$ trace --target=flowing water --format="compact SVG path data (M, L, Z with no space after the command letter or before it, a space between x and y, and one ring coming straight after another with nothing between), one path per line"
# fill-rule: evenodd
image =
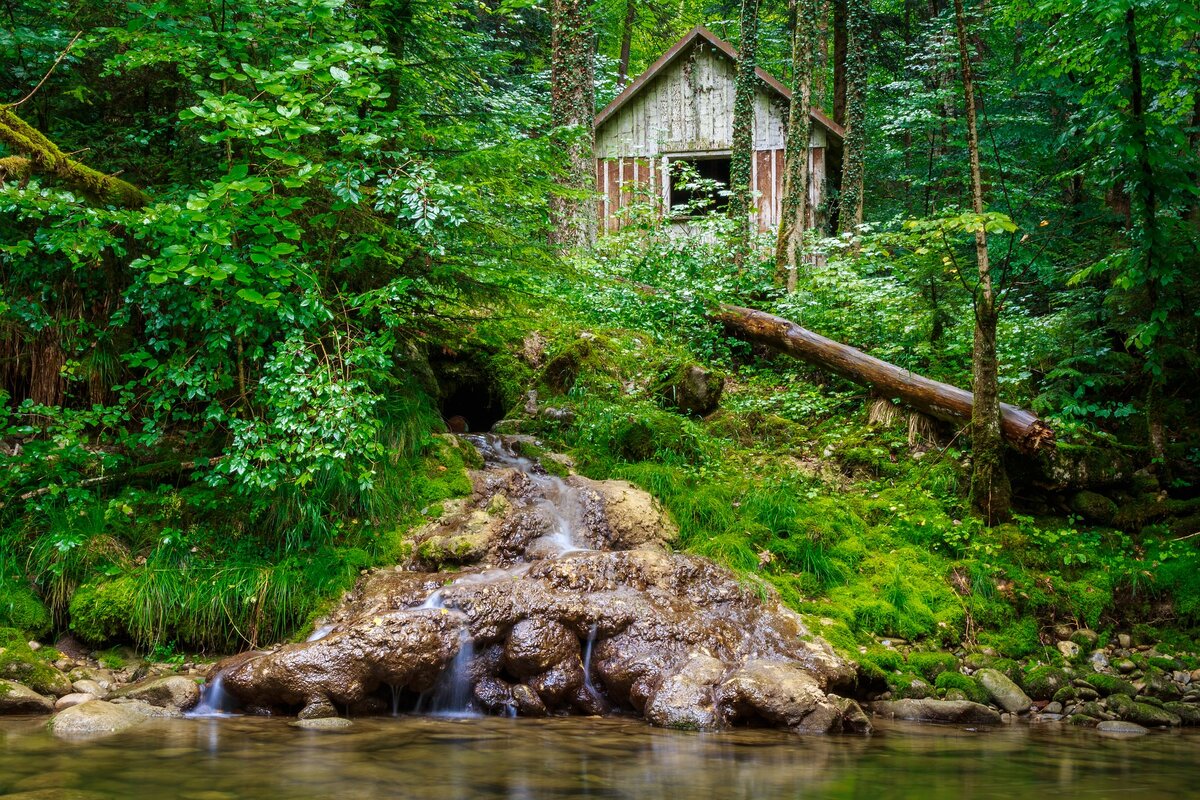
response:
M0 796L52 798L183 798L187 800L282 800L286 798L405 798L410 800L603 798L640 800L824 798L955 800L1037 797L1130 798L1194 798L1200 772L1200 732L1158 733L1132 739L1108 739L1092 731L1056 725L1006 727L979 733L947 727L885 723L870 737L797 737L777 731L749 730L704 734L655 729L630 718L478 719L402 716L358 720L346 733L312 732L289 727L284 719L258 718L153 720L130 732L87 742L62 742L46 733L44 718L0 718Z

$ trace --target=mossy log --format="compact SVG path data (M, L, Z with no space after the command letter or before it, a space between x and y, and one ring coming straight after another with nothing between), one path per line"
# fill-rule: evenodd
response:
M970 420L973 401L972 392L924 377L808 330L786 319L757 310L722 303L710 316L725 325L730 332L740 338L769 346L856 383L873 387L888 397L897 397L910 406L935 418L954 423L964 423ZM1033 413L1009 404L1001 404L1002 435L1008 444L1026 455L1054 448L1054 431Z
M91 168L69 157L53 142L35 128L24 121L8 106L0 106L0 141L12 150L25 156L29 163L21 164L15 157L5 158L4 175L0 175L0 181L6 176L26 179L31 171L52 176L80 192L94 202L130 208L139 208L149 203L148 197L137 187L123 180Z

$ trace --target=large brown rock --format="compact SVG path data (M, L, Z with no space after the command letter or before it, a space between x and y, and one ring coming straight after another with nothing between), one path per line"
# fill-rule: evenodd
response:
M149 705L183 711L189 710L199 702L200 690L195 681L181 676L169 676L146 680L117 692L117 697L143 701Z
M831 693L853 681L854 670L775 597L705 558L668 553L664 546L676 533L661 508L646 494L627 484L555 478L520 468L516 457L496 463L500 440L491 439L489 468L474 473L475 493L418 534L420 541L449 541L465 530L488 539L462 570L431 573L420 555L405 569L387 569L367 576L326 621L327 634L316 640L237 656L219 665L225 687L247 709L318 716L332 708L368 709L389 704L393 693L435 704L452 695L485 710L533 716L551 713L600 713L614 707L644 713L654 724L708 729L734 723L768 724L804 733L869 728L858 706ZM576 541L564 546L563 525Z

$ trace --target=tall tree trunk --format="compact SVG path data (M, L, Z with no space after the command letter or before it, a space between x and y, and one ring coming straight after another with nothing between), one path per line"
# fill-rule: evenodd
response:
M828 89L828 72L830 65L830 17L832 13L831 0L817 0L817 29L815 35L815 41L813 91L814 104L824 108L829 108L830 99L827 95Z
M631 54L632 35L637 13L637 7L636 0L627 0L625 17L623 23L618 69L618 86L622 88L627 84Z
M846 133L844 141L843 168L838 207L839 221L838 229L842 232L853 232L863 219L863 195L866 141L865 116L867 77L867 59L866 55L870 13L869 0L851 0L847 7L846 101Z
M975 293L975 323L973 354L973 387L974 399L971 418L973 470L971 484L971 502L990 525L1010 517L1011 487L1004 465L996 345L998 310L989 264L986 231L981 221L975 236L978 274L979 281ZM974 86L963 0L954 0L959 55L961 60L967 122L973 209L978 216L984 213L983 192Z
M815 39L817 16L814 0L790 0L793 69L792 90L786 145L781 215L776 250L776 281L790 292L796 289L797 273L803 250L803 235L808 226L808 206L812 92L815 63Z
M833 120L844 127L846 123L848 42L847 19L847 0L833 0Z
M564 131L567 173L562 183L564 191L555 193L550 197L551 243L566 248L589 245L594 238L593 200L589 195L594 193L595 167L593 157L594 113L594 41L590 0L552 0L551 5L551 113L554 126Z
M741 13L741 38L736 76L730 176L731 192L728 213L736 224L733 251L734 262L738 267L742 266L748 254L751 225L750 214L753 205L752 166L754 155L754 101L757 88L756 61L759 0L742 0Z

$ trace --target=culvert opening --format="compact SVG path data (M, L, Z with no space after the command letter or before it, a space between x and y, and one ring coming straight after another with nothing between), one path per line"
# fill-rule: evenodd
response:
M433 365L438 382L442 416L451 432L487 432L506 415L501 393L494 385L482 367L469 361L455 360Z

